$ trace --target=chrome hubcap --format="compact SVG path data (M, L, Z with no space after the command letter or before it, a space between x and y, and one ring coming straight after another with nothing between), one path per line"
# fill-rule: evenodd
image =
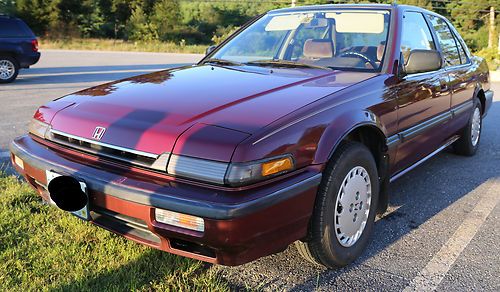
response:
M355 244L362 234L366 225L369 215L372 195L370 178L368 173L365 168L358 166L350 171L344 179L338 194L336 202L335 219L335 234L340 244L345 247L349 247Z
M471 132L471 140L472 144L474 147L478 144L481 130L481 114L479 108L476 107L473 114Z
M7 60L0 60L0 79L5 80L9 79L14 75L15 71L15 67L13 63L11 61Z

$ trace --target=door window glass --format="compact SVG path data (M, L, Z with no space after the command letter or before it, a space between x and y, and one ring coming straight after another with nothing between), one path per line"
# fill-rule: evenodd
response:
M403 23L403 31L401 45L401 50L405 63L408 59L411 50L419 49L430 50L435 50L436 48L429 28L422 14L417 12L406 12L404 16Z
M429 17L433 27L437 35L439 43L441 47L442 53L444 57L446 66L455 66L461 64L461 60L459 52L455 38L448 25L444 20L436 16L430 15Z

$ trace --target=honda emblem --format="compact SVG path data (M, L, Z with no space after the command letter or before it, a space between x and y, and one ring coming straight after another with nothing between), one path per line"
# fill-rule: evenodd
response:
M93 133L92 138L96 140L101 140L106 130L106 128L102 127L96 127Z

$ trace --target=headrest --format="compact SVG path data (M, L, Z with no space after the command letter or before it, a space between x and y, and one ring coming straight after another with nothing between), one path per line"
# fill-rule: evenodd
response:
M385 52L385 47L386 43L387 42L383 41L378 45L377 50L377 60L380 61L383 59L383 56Z
M333 56L333 48L332 43L330 40L322 39L308 39L304 44L303 53L304 57L309 58L332 58Z

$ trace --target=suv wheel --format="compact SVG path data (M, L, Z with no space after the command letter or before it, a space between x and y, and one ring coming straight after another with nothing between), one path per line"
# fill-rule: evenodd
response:
M305 242L297 241L296 246L300 254L311 262L331 268L344 266L352 262L362 253L369 241L373 228L377 207L379 187L376 163L370 151L363 144L355 142L346 142L341 145L328 165L324 173L324 177L317 195L313 215L311 222L309 239Z
M481 104L478 99L475 99L473 111L468 124L462 131L461 137L454 143L454 149L457 154L467 156L473 156L476 152L479 146L482 128L482 109Z
M8 83L12 82L16 79L19 72L19 66L17 62L13 57L9 56L0 56L0 83Z

